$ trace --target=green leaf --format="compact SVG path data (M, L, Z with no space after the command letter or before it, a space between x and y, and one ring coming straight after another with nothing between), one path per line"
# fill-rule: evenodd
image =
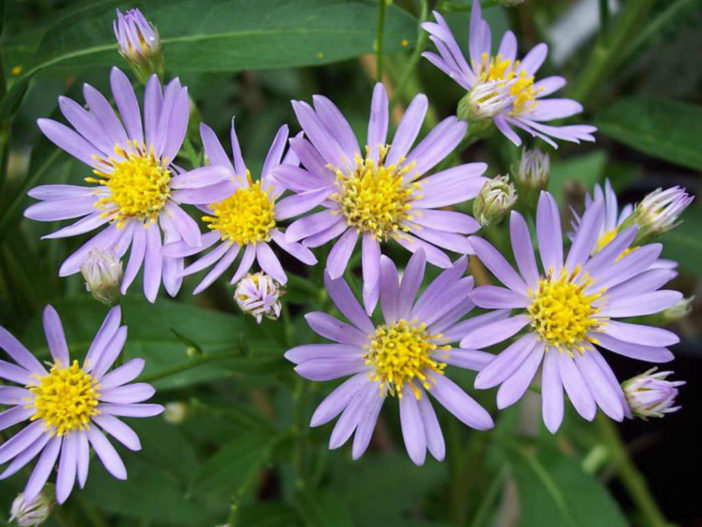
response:
M593 186L600 178L603 173L607 161L606 154L602 151L594 151L564 160L554 161L551 167L548 189L553 195L556 200L560 202L567 184L570 182L577 182L583 185L588 192L591 192Z
M298 527L301 523L295 511L290 507L286 505L278 503L259 503L243 507L238 517L236 525L239 527Z
M554 448L544 446L534 447L518 444L509 444L507 453L511 463L517 486L522 514L520 527L541 527L545 525L556 525L564 527L589 527L593 525L600 527L624 527L628 524L617 505L605 488L591 476L585 473L576 459L566 456Z
M269 0L262 2L247 0L151 0L147 2L142 0L129 5L143 9L146 17L156 25L161 36L166 67L172 72L199 71L238 71L327 64L373 52L376 28L376 2L368 0ZM16 81L1 109L4 116L15 107L27 80L40 71L57 70L74 72L78 69L124 64L118 53L112 27L116 7L123 7L123 2L109 0L71 10L63 16L52 19L31 63L23 66L25 73ZM416 30L416 22L407 12L396 6L390 6L386 14L384 44L386 53L401 51L403 39L413 40Z
M122 298L123 323L129 328L127 341L122 357L124 361L138 356L146 360L143 379L159 379L152 383L159 390L178 388L232 376L236 372L258 373L288 371L289 365L282 356L283 350L260 330L249 325L243 317L177 302L161 297L152 305L140 296ZM107 311L86 294L60 302L55 305L62 319L72 353L80 358L88 347ZM26 344L38 355L48 357L48 349L41 330L40 317L37 317L26 332ZM170 329L175 328L205 351L202 355L191 356L188 347ZM243 339L249 350L237 351ZM221 358L229 354L239 354L234 358Z
M702 107L670 99L630 97L620 99L602 113L595 122L602 133L621 143L654 157L697 170L702 170L702 151L699 138L702 137Z
M400 520L406 521L406 514L413 509L421 498L436 489L446 479L446 465L429 460L421 467L416 467L404 454L385 454L381 456L368 455L364 456L364 463L350 466L345 464L338 469L335 478L343 501L351 512L354 523L359 526L374 525L401 525Z
M663 247L663 255L668 258L678 261L683 269L693 274L698 276L702 275L702 266L699 265L702 260L702 239L699 234L699 229L702 224L702 208L697 205L688 209L682 216L682 224L677 227L662 237Z
M244 492L245 488L254 483L257 476L271 456L272 449L278 439L275 435L256 430L237 437L211 457L203 466L195 478L191 490L195 494L203 495L213 493L223 496L237 495Z
M313 492L306 489L303 489L298 492L297 503L301 514L309 527L353 527L353 523L346 504L342 501L330 491L318 490Z

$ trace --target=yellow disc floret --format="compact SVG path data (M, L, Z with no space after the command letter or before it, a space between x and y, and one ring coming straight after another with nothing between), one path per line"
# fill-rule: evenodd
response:
M512 61L501 56L490 57L487 53L483 53L481 63L473 66L482 82L498 81L511 82L509 91L510 95L513 99L513 105L509 115L518 115L533 110L537 104L536 97L540 90L534 87L534 77L523 70L519 71L520 61Z
M409 227L403 223L411 218L411 202L419 198L420 184L415 182L408 182L405 177L413 168L413 164L402 167L403 158L393 165L385 166L384 159L389 147L385 146L380 149L380 159L376 161L368 156L364 158L356 156L356 167L350 175L336 168L338 192L330 197L340 205L340 212L344 217L348 225L354 228L360 233L370 233L375 238L382 241L394 234L409 231ZM365 148L370 152L370 147Z
M618 228L615 228L602 234L598 239L592 254L595 254L599 252L612 242L618 234ZM631 252L635 249L631 247L626 249L617 257L617 261Z
M219 232L223 240L228 240L241 246L270 240L270 233L276 224L274 216L274 203L270 195L270 190L264 190L260 179L253 184L249 171L247 171L248 186L239 188L227 199L208 206L212 211L212 215L203 217L209 228Z
M362 356L366 359L366 364L372 367L371 376L372 380L381 382L381 390L383 394L397 395L402 398L402 389L405 384L409 383L417 398L421 398L421 393L414 383L417 382L426 389L431 389L432 385L428 376L431 372L442 374L446 364L439 361L432 354L438 350L448 350L449 346L440 346L441 335L432 335L428 332L425 324L415 324L401 319L391 324L377 327L375 334L367 348L367 352Z
M62 436L74 430L85 430L88 426L92 417L98 414L98 384L96 380L79 366L78 361L74 361L70 366L64 367L58 363L54 364L49 373L38 379L38 384L27 385L28 390L34 394L33 406L37 412L32 416L32 420L42 420L52 434Z
M595 305L596 300L601 297L604 291L588 294L584 291L593 281L585 275L581 275L580 268L570 273L563 271L556 277L551 274L546 278L540 280L538 290L529 292L533 301L527 309L531 322L531 326L541 340L545 342L548 348L553 347L571 354L584 351L586 341L595 342L588 335L589 331L605 323L605 318L596 316L600 309Z
M106 186L109 190L109 195L102 198L95 203L95 207L104 211L103 216L108 217L120 227L128 220L133 218L146 222L155 222L171 195L170 183L171 174L167 166L167 160L157 158L152 147L147 150L145 146L134 141L127 150L118 145L114 147L119 159L98 160L107 168L93 171L99 178L85 178L90 182Z

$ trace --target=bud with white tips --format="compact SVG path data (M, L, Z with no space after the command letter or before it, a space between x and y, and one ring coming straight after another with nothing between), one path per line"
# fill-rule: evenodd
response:
M500 0L500 4L505 7L513 7L523 3L525 1L523 0Z
M679 321L687 316L692 312L695 296L694 295L682 299L675 305L665 310L661 313L662 321L663 325Z
M483 121L489 120L499 114L507 108L513 103L513 99L510 93L510 89L515 80L505 82L501 80L499 81L490 81L476 84L459 102L457 112L458 119L464 120L470 123L477 123Z
M153 73L162 78L164 68L161 50L161 41L157 30L144 16L139 9L134 8L123 13L116 9L117 18L113 23L113 27L120 53L128 62L139 79L144 83Z
M512 172L513 178L517 185L521 187L541 190L545 189L549 181L550 167L550 156L536 148L530 150L524 149L521 157L519 163L512 166Z
M497 222L502 219L517 201L517 193L515 187L510 181L508 176L496 176L485 183L473 204L473 215L484 227Z
M683 385L685 381L670 381L666 378L674 372L669 371L657 372L655 367L644 373L634 377L621 384L632 415L646 420L650 417L662 417L666 414L676 412L681 406L674 406L675 400L679 393L677 387Z
M123 274L122 267L122 263L112 250L108 250L97 248L93 248L89 252L81 267L81 271L86 283L86 290L90 292L95 299L107 305L114 305L120 294L120 286Z
M691 204L694 199L684 188L676 186L663 190L659 188L645 196L643 200L637 204L632 214L625 222L626 227L635 223L639 227L635 244L641 244L650 238L664 234L679 225L679 218L683 211Z
M49 517L54 504L52 497L54 493L42 490L31 503L25 503L23 492L16 497L11 506L11 513L9 521L13 522L22 527L35 527L43 524Z
M234 298L242 311L255 317L258 324L260 324L264 316L272 320L278 319L280 315L281 309L280 297L284 292L276 281L270 276L263 272L259 272L254 274L248 274L238 282L235 292Z

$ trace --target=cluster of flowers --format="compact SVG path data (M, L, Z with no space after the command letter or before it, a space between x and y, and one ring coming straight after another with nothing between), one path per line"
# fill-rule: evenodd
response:
M326 96L291 103L303 132L290 139L286 124L278 130L256 179L244 161L232 120L231 159L211 128L201 123L200 134L208 165L187 171L175 163L187 133L190 110L188 91L176 78L162 87L157 75L142 75L161 67L158 34L136 9L119 15L114 27L121 50L146 82L142 108L127 76L115 67L109 79L118 114L103 95L87 84L83 90L87 107L61 96L59 106L70 126L42 118L37 125L52 142L93 169L87 186L45 184L29 191L38 202L24 212L29 219L52 222L80 218L45 238L63 238L103 229L62 263L61 277L83 271L90 292L107 303L124 294L143 268L143 295L154 303L162 282L169 295L177 295L184 277L211 267L193 293L201 293L238 261L231 279L239 306L259 320L280 315L280 288L288 279L272 245L310 266L318 263L312 249L334 240L326 262L324 287L349 324L320 311L305 315L310 328L333 343L300 345L284 353L300 376L317 382L351 376L318 405L310 424L316 427L340 416L331 434L330 448L338 448L353 435L353 458L367 450L381 406L388 397L398 397L403 438L410 458L420 465L428 452L440 461L445 455L444 439L429 394L465 425L482 431L494 426L491 415L449 378L449 366L477 371L476 389L496 388L499 409L517 403L540 372L544 424L554 433L563 421L564 391L580 415L591 421L599 408L613 419L671 411L678 383L666 381L667 372L647 375L622 388L599 349L654 363L670 361L677 336L668 330L616 320L661 312L681 302L681 293L660 288L675 276L674 264L660 259L661 245L646 240L673 227L691 198L680 187L658 192L620 213L611 187L596 188L581 217L575 217L569 250L565 253L558 206L551 194L541 190L536 213L537 261L527 220L514 210L508 220L516 270L477 230L505 214L518 196L508 177L486 179L484 162L433 170L460 146L470 123L490 121L514 144L522 144L515 127L547 142L593 140L591 125L551 126L543 122L570 116L583 110L575 100L545 98L565 84L563 77L534 78L548 51L542 43L518 61L515 35L505 33L496 56L491 53L491 34L475 1L470 24L470 61L466 60L442 16L423 26L439 51L424 56L468 91L456 116L447 117L415 145L427 111L428 99L420 93L411 101L390 141L388 95L381 83L374 86L366 140L360 144L342 112ZM0 446L0 465L10 463L0 477L6 478L40 456L24 491L25 503L33 503L57 462L56 499L60 503L87 480L91 446L112 476L126 478L125 467L103 431L133 451L140 447L136 434L117 417L148 417L162 412L160 405L142 404L155 392L148 384L131 384L145 364L136 358L109 372L128 336L118 306L109 311L82 364L71 360L57 313L47 306L43 323L53 362L48 370L9 333L0 327L0 345L16 364L0 361L0 377L18 386L0 386L0 404L12 407L0 415L0 430L28 420L31 424ZM518 171L522 185L543 189L548 175L548 156L527 152ZM360 239L363 296L359 303L343 277ZM477 285L466 272L469 254L475 255L502 285ZM390 239L413 254L402 274L382 250ZM182 206L196 205L208 230L204 234ZM427 264L443 271L420 293ZM444 208L474 199L474 216ZM510 344L497 355L483 350L502 342ZM465 318L476 306L488 311ZM382 322L371 319L379 304ZM463 255L453 262L445 250ZM130 252L124 273L120 260ZM262 272L248 273L256 262Z

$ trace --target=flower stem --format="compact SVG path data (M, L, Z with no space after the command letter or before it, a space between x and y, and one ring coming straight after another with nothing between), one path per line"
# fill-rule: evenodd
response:
M640 512L643 526L648 527L665 527L669 525L665 519L649 489L648 484L631 459L628 451L612 421L601 415L596 419L602 437L609 451L617 476Z
M214 353L194 357L186 363L177 365L154 374L142 378L141 381L147 383L152 383L158 380L199 367L205 364L212 362L234 358L240 358L244 353L240 348L233 351Z
M601 37L599 41L594 47L586 65L581 74L572 95L576 100L583 101L589 97L594 88L598 86L611 71L626 58L625 50L635 34L639 31L643 19L656 0L636 0L625 3L624 7L616 19L614 27L606 35Z
M376 43L376 69L377 81L382 83L383 73L383 41L384 33L385 15L387 7L386 0L378 0L378 23Z

